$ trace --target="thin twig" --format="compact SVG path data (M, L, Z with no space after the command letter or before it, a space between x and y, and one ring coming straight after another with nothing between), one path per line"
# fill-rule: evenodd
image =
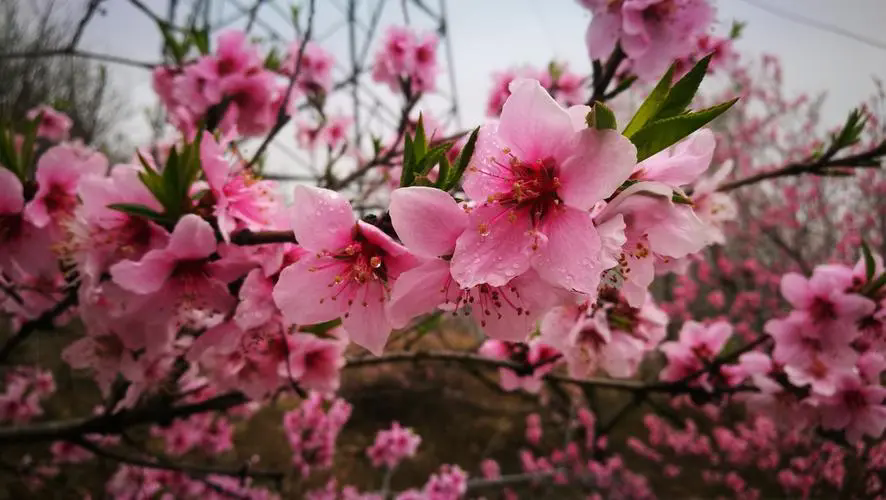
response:
M305 35L301 40L294 67L289 83L277 114L276 121L272 129L261 144L245 168L251 169L258 161L269 145L280 131L289 121L290 117L287 111L289 100L301 70L302 63L305 50L311 39L314 25L315 5L315 0L309 0L309 9L307 25Z
M111 459L119 462L146 468L181 472L193 476L222 475L240 478L249 477L281 481L285 475L282 471L260 470L249 469L248 463L236 468L217 467L197 464L177 463L166 460L154 461L122 454L99 446L86 439L80 438L73 438L71 442L99 456Z
M833 158L825 153L819 160L800 163L793 163L772 171L755 174L745 178L726 183L718 187L717 191L726 192L766 180L775 178L807 174L825 174L829 168L880 168L879 159L886 154L886 141L884 141L868 151L839 158Z
M0 443L17 443L68 440L89 434L113 435L135 426L145 424L170 422L176 419L210 411L223 411L247 403L248 399L241 392L229 392L200 402L176 406L166 406L150 404L129 410L95 416L6 427L0 427Z
M596 65L594 67L602 69L599 73L595 71L593 77L593 89L591 96L586 105L590 105L597 101L606 101L606 92L612 80L615 76L618 67L626 57L626 55L618 44L603 67Z
M46 311L36 318L26 322L21 326L18 332L8 339L0 348L0 364L4 363L14 350L32 334L37 331L43 329L52 329L54 326L54 320L66 311L71 307L76 305L78 300L77 288L75 284L70 291L68 291L63 299L50 309Z
M10 53L0 53L0 60L49 58L54 57L74 57L135 67L148 70L152 70L161 64L134 60L123 57L105 54L101 54L77 49L62 48L60 49L52 49Z

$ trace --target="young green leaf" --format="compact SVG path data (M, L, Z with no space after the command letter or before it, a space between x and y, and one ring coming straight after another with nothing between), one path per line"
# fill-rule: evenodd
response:
M418 161L415 170L416 174L424 176L438 163L439 163L453 145L453 143L446 143L435 147L428 152L422 159Z
M206 55L210 53L210 46L208 30L204 28L200 29L192 28L192 33L191 35L194 45L199 51L201 55Z
M610 129L615 130L617 126L616 118L612 110L599 101L595 101L592 106L585 119L589 128L598 129L596 130Z
M675 116L682 113L687 109L695 95L706 73L713 54L710 54L701 60L671 88L665 100L655 118L657 120Z
M653 122L634 134L630 139L637 148L639 162L675 144L714 119L730 108L737 100L737 98L727 102L695 112L680 115Z
M445 154L441 159L439 163L439 167L437 179L435 183L434 182L435 187L442 189L448 181L449 174L452 167L451 163Z
M406 134L404 138L404 153L400 181L400 187L406 187L411 186L415 178L415 167L416 163L413 151L413 142L409 134Z
M623 131L623 135L629 138L645 126L649 122L653 120L667 98L673 77L674 65L671 66L646 99Z
M865 274L867 282L871 282L875 272L876 268L876 263L872 253L866 242L862 241L861 243L861 247L863 258L865 265Z
M458 185L472 158L479 132L479 127L474 129L455 162L450 178L442 188L447 191Z
M131 215L145 218L163 224L170 222L170 219L165 214L157 212L146 206L138 204L120 203L108 205L109 208Z
M422 115L420 113L413 139L413 153L416 161L420 161L424 157L427 152L428 145L424 128Z

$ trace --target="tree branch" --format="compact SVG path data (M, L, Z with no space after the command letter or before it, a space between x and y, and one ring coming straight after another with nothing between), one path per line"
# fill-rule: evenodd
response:
M291 118L287 112L288 102L300 73L304 54L306 48L311 39L314 25L315 5L315 0L309 0L309 11L307 25L305 35L300 44L293 71L287 88L277 114L276 121L272 129L263 141L252 158L245 167L250 170L257 162L272 141L284 126L288 123Z
M881 166L878 160L886 154L886 140L871 149L861 153L833 159L831 155L825 154L818 160L801 163L793 163L772 171L759 173L745 178L726 183L718 187L717 191L726 192L769 179L806 174L827 175L830 168L877 168Z
M65 297L53 307L46 311L36 318L24 323L16 334L9 338L0 348L0 364L4 363L14 350L32 334L37 331L43 329L52 329L54 326L54 320L66 311L71 307L76 305L78 301L77 287L75 286L67 291Z
M165 407L154 404L145 405L136 409L122 411L115 413L83 418L7 427L0 427L0 443L12 443L71 440L87 434L117 434L130 427L151 423L164 423L180 418L209 411L223 411L248 402L246 396L239 392L229 392L201 402L170 407Z
M122 57L112 55L95 53L78 49L62 48L60 49L39 50L35 51L12 53L4 53L0 54L0 60L48 58L53 57L74 57L135 67L148 70L152 70L161 64L138 61Z
M130 456L101 447L84 438L73 438L71 442L99 456L111 459L119 462L146 468L181 472L191 476L200 477L208 475L221 475L242 478L250 477L273 480L279 482L283 480L285 474L279 471L251 469L247 463L241 467L235 468L210 466L197 464L177 463L166 460L160 461L153 461L137 457Z

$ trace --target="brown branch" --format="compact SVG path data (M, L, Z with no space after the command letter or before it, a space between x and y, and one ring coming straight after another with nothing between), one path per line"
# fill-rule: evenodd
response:
M593 78L593 89L592 94L586 104L591 105L597 101L604 101L613 96L607 96L606 92L617 71L618 67L626 57L626 55L618 44L603 67L596 63Z
M90 0L87 6L84 14L78 24L74 34L68 46L68 50L74 50L77 46L89 22L96 12L99 6L105 0Z
M294 67L289 83L277 114L276 121L272 129L262 142L250 161L245 167L250 170L257 162L269 145L284 126L288 123L291 118L287 112L288 102L300 73L304 54L306 48L311 39L314 25L315 5L315 0L309 0L309 9L307 25L305 35L301 40Z
M248 229L242 229L231 234L231 242L237 245L245 246L250 245L255 245L279 243L297 243L295 236L293 231L289 230L271 231L252 231Z
M54 328L54 320L70 308L76 305L78 301L77 287L73 284L72 289L68 290L64 298L50 309L44 312L36 318L26 322L21 326L18 332L8 339L0 348L0 364L4 363L14 350L32 334L37 331L43 329L47 330Z
M825 175L829 173L828 169L835 168L877 168L881 166L878 160L886 154L886 140L871 149L861 153L838 158L832 158L833 154L825 154L818 160L801 163L793 163L772 171L759 173L721 185L717 190L721 192L726 192L769 179L806 174Z
M11 53L0 53L0 60L21 59L31 59L57 57L73 57L129 66L148 70L152 70L161 64L134 60L118 56L97 53L76 49L62 48L60 49L53 49Z
M249 402L246 396L238 392L229 392L201 402L175 406L164 406L153 404L148 404L135 409L121 411L116 413L73 419L7 427L0 427L0 443L39 442L76 439L87 434L118 434L131 427L143 424L157 423L162 424L180 418L209 411L223 411Z
M71 442L89 451L98 456L110 459L119 462L146 468L174 471L197 477L212 475L221 475L242 478L250 477L273 480L279 482L283 480L285 474L280 471L257 469L251 469L248 463L236 468L211 466L205 465L173 462L168 460L156 461L125 455L109 449L103 448L84 438L73 438Z

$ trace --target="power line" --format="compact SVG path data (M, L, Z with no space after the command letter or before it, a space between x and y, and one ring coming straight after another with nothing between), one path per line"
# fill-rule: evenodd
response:
M814 27L835 34L840 35L882 50L886 50L886 43L878 40L861 35L835 25L827 23L795 13L777 8L763 3L757 0L741 0L744 2L775 15L796 23Z

